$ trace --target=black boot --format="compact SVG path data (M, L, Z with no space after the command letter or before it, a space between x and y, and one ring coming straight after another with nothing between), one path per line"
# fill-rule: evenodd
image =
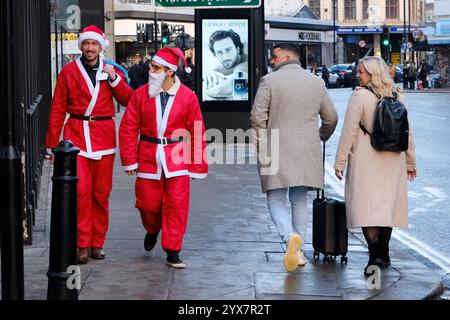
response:
M375 265L381 268L383 263L382 259L380 257L381 254L380 245L377 243L373 244L368 245L369 251L369 258L367 266L364 269L364 275L369 276L373 274L369 272L368 271L369 266L374 265Z
M382 244L381 243L380 248L381 268L386 268L390 266L391 264L390 258L389 255L389 245L387 244Z

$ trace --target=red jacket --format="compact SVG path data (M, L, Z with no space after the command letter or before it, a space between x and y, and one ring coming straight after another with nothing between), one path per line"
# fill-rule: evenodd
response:
M113 95L121 105L127 105L133 91L127 84L123 75L116 69L117 79L112 84L106 79L99 80L106 75L102 72L104 63L101 59L97 76L97 84L95 88L79 58L66 66L59 75L56 88L51 106L49 125L46 140L46 149L52 149L58 145L61 133L67 113L83 116L110 117L115 117L115 109L113 101ZM85 121L69 118L64 128L64 139L72 141L75 147L80 149L80 155L92 159L99 159L105 155L114 154L117 146L116 139L116 130L114 120L110 120L94 122Z
M160 180L163 170L166 178L181 176L188 176L199 179L206 178L208 171L208 166L206 158L206 151L205 130L202 116L197 97L190 89L180 83L180 79L176 78L176 83L168 92L170 96L163 118L161 114L161 103L159 95L155 98L150 98L148 92L149 88L148 84L136 90L128 105L119 130L119 139L122 164L126 171L138 170L138 177L146 179ZM188 138L185 141L164 146L147 142L139 139L140 134L148 137L174 139L178 137Z

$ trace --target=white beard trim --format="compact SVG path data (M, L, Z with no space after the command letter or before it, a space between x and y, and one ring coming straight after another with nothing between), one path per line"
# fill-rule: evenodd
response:
M166 78L166 72L161 72L159 73L149 73L149 94L150 98L155 98L158 94L162 92L162 87L164 82Z

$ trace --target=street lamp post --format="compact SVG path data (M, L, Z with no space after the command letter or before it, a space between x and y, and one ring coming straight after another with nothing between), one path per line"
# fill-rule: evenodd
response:
M403 13L403 41L402 45L403 49L403 63L407 62L406 61L406 49L407 48L403 47L403 44L408 42L406 30L406 0L403 0L403 4L404 8Z
M336 0L332 0L333 2L333 64L336 64Z
M411 26L411 19L410 21L411 14L411 0L408 0L408 40L407 40L409 44L409 35L411 34L410 30ZM414 55L410 53L410 60L411 58L414 63Z

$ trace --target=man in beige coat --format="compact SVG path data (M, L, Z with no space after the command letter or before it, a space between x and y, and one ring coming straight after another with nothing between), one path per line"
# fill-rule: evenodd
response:
M321 141L327 141L334 131L338 120L336 111L322 79L304 70L300 65L298 47L292 44L280 44L273 47L272 62L274 72L262 78L258 90L253 107L251 120L254 133L254 139L258 149L258 166L263 193L267 193L269 211L280 236L287 244L284 266L288 272L292 272L300 265L305 265L305 259L301 249L302 239L306 238L308 221L306 200L308 188L323 188L323 171L321 145ZM288 190L292 211L292 223L285 205ZM322 122L320 129L318 125L319 116Z

